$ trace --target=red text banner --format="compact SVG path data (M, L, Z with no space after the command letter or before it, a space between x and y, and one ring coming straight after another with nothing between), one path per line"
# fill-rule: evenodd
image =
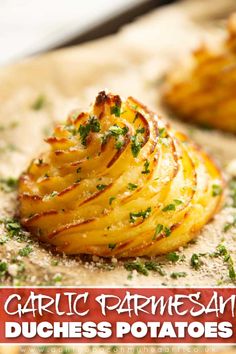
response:
M176 343L236 343L236 293L235 288L0 288L0 343L85 343L111 343L115 344L134 343L153 344Z

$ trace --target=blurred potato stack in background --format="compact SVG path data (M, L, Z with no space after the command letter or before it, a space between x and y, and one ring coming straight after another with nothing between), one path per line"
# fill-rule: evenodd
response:
M225 39L220 43L213 43L212 46L205 44L195 50L192 57L188 58L187 64L181 67L177 66L173 70L167 77L164 97L164 101L174 114L188 122L198 123L204 127L221 129L229 132L236 133L236 37L236 12L230 16L228 23L228 28L225 34Z

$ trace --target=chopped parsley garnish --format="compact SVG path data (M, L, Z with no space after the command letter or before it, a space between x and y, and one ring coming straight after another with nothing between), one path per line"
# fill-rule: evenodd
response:
M95 187L100 191L102 191L108 186L104 184L103 184L99 184Z
M172 279L177 279L182 277L186 277L187 275L187 273L185 272L172 272L171 275L170 275Z
M151 212L151 207L148 207L146 210L142 211L142 210L136 213L130 213L130 223L135 223L137 219L141 217L143 220L149 217Z
M171 233L171 229L167 227L164 227L164 232L166 237L170 236Z
M116 246L116 243L112 243L108 244L109 249L113 250Z
M58 273L59 274L56 274L53 278L54 283L58 283L62 281L62 275Z
M145 264L144 264L147 270L157 272L162 276L166 275L165 274L164 270L162 269L161 265L153 261L146 261Z
M99 132L100 130L100 123L98 119L95 117L93 116L89 118L88 125L90 126L90 130L93 132Z
M147 261L144 263L138 260L134 260L136 261L129 261L124 263L124 265L125 269L129 271L133 271L135 270L140 274L147 276L148 276L150 270L151 271L157 272L164 277L165 273L162 268L161 265L153 261Z
M38 111L45 107L46 103L46 97L43 95L39 95L35 101L32 105L31 108L36 111Z
M138 128L136 131L136 134L143 134L145 132L145 128L143 126L142 128Z
M17 235L21 230L21 227L19 223L13 220L10 220L5 223L5 225L8 232L9 230L10 235L13 236Z
M214 197L218 196L222 194L222 187L220 185L214 184L212 186L212 196Z
M148 275L148 271L143 263L137 260L135 261L125 262L124 265L125 269L129 271L131 271L135 270L140 274L147 276Z
M144 139L142 134L146 131L145 130L144 128L139 128L136 130L136 134L131 137L131 150L134 157L137 157L142 147Z
M111 203L117 198L113 196L109 198L109 205L113 204Z
M234 282L236 281L236 272L234 267L234 263L232 258L231 255L227 249L223 244L219 244L216 248L216 252L215 252L210 256L215 257L217 257L222 256L225 263L227 263L228 273L230 279Z
M32 246L31 248L28 244L27 246L23 248L19 251L19 255L23 257L26 257L33 251Z
M166 135L166 131L164 127L163 128L159 128L159 136L160 138L164 138Z
M131 150L134 157L137 157L141 149L142 145L142 143L137 139L137 135L135 135L131 137Z
M138 109L138 104L132 104L131 108L135 111ZM137 111L137 113L138 113L138 112Z
M112 136L119 137L121 135L123 136L127 134L128 130L128 128L126 126L122 128L117 125L114 125L110 127L108 131Z
M168 146L169 144L168 136L165 128L163 127L164 128L159 128L159 134L158 139L159 137L159 142L165 146Z
M128 189L132 191L138 188L138 185L137 184L129 183L128 184Z
M18 179L11 177L7 177L9 178L0 178L0 190L1 190L7 193L14 191L17 187L18 183Z
M98 119L96 117L92 116L91 116L88 121L88 123L84 125L80 125L79 130L80 137L81 141L82 144L86 146L86 140L90 132L99 132L100 130L100 123Z
M166 212L167 211L172 211L176 210L176 206L181 205L183 202L182 201L178 199L174 199L173 202L175 203L171 203L167 205L167 206L162 209L162 211Z
M117 105L113 106L112 106L110 110L110 113L115 115L116 117L120 117L121 111L121 107Z
M144 164L144 170L140 173L145 174L149 174L150 172L149 167L150 163L147 159Z
M81 167L77 168L76 172L79 173L81 172Z
M116 141L115 148L118 150L120 150L124 144L124 137L127 133L128 131L128 127L121 127L117 125L114 125L109 128L108 133L107 133L102 137L103 143L106 142L106 141L109 136L113 136L114 137Z
M171 232L171 229L161 224L158 224L155 231L153 238L154 241L159 234L164 233L166 237L170 236Z
M6 220L1 220L0 223L4 224L5 227L7 231L7 236L10 237L16 237L18 242L24 241L26 238L26 236L21 228L21 226L18 221L17 221L13 219L4 219Z
M178 199L174 199L174 203L177 205L179 205L183 203L182 201Z
M124 144L124 137L127 133L128 131L128 127L121 127L116 124L112 126L111 126L107 132L101 137L102 141L102 144L105 144L110 136L112 136L114 137L116 142L115 144L115 148L118 150L120 150Z
M166 256L167 260L172 261L170 262L175 263L179 261L180 260L180 256L175 252L170 252L172 253L168 253Z
M124 141L120 141L122 140L118 141L117 141L115 145L115 148L118 150L120 150L124 144Z
M235 270L233 261L231 256L229 256L228 260L227 258L228 268L229 276L232 281L235 282L236 278L236 272Z
M87 137L90 132L90 125L86 124L88 125L80 125L79 130L80 137L81 139L81 143L84 145L86 145L86 141Z
M8 269L8 266L6 262L2 261L0 263L0 277L4 276Z
M176 208L175 204L171 204L173 203L169 204L162 209L162 211L167 212L168 211L172 211L176 210Z
M216 248L216 252L212 253L211 256L214 257L223 256L227 254L227 250L225 246L223 244L219 244Z
M202 260L200 259L201 255L202 254L197 255L199 254L194 253L192 256L190 261L191 267L195 269L196 270L198 270L203 264Z
M165 128L161 128L160 130L159 128L159 138L158 136L160 144L164 145L164 146L168 147L170 142L169 141L168 136L166 132Z
M158 224L155 231L153 238L154 239L161 233L163 229L163 225L162 224Z

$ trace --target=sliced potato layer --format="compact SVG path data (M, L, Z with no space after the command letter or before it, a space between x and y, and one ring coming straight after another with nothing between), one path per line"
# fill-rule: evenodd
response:
M118 96L103 92L99 93L89 113L75 113L69 116L66 124L57 126L53 135L46 140L51 147L31 163L26 173L21 176L19 187L20 215L22 225L41 240L53 244L58 251L68 254L84 253L105 256L127 257L128 256L155 255L168 252L184 245L191 240L199 229L208 222L219 207L222 197L223 182L219 171L209 157L182 134L174 131L157 116L130 96L125 102Z
M193 58L190 58L189 64L180 68L175 68L173 72L168 75L164 95L164 100L171 109L180 117L187 121L199 123L203 126L220 129L231 132L236 133L236 38L236 13L230 19L228 25L228 38L213 49L209 47L203 46L194 52Z

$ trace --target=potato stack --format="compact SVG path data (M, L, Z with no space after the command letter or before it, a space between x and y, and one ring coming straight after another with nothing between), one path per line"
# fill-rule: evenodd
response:
M204 127L221 129L229 132L236 133L236 37L236 13L230 17L228 24L228 34L226 39L218 45L211 48L205 45L196 50L191 58L189 58L188 63L182 67L175 67L173 71L168 74L164 90L164 101L171 110L179 117L189 122L198 123Z
M66 123L56 126L53 135L45 140L49 145L48 149L32 161L26 172L22 174L19 184L20 220L25 228L42 241L52 244L59 251L68 254L90 254L107 257L151 256L168 252L174 250L190 241L203 226L210 220L221 204L223 192L223 182L220 172L212 160L197 146L184 135L175 131L159 117L130 96L127 100L123 100L118 96L101 91L88 112L73 112L68 118Z

